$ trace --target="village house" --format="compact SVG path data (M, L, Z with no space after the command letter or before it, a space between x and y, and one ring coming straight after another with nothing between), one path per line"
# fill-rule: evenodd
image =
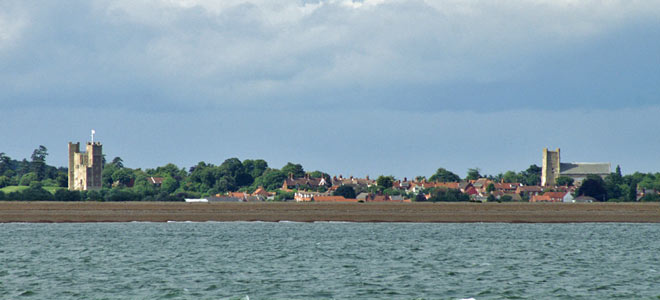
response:
M333 187L337 187L346 185L351 186L355 188L367 188L377 184L376 183L375 180L371 180L368 175L364 178L358 178L351 176L349 178L345 178L341 175L335 176L330 180Z
M326 188L330 187L331 183L326 181L324 177L318 178L310 178L309 174L305 174L305 176L301 178L294 178L293 174L289 174L289 177L284 180L281 190L286 191L290 191L295 189L297 190L314 189L320 187L326 187Z
M542 195L537 195L533 196L530 198L530 202L564 202L564 198L566 194L565 192L547 192Z
M147 182L148 182L154 186L157 187L163 186L162 185L164 178L160 177L147 177Z

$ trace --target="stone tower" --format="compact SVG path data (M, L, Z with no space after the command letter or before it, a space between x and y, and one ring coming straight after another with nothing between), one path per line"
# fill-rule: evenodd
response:
M102 185L101 177L102 171L102 146L100 142L88 142L86 145L86 152L80 152L80 143L75 143L69 142L69 159L68 182L68 190L96 190L101 189Z
M554 151L550 151L544 147L543 152L542 168L541 183L542 186L555 185L556 181L560 174L560 149L558 148Z

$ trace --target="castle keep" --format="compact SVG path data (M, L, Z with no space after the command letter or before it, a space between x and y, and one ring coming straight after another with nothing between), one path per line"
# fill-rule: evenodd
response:
M86 145L86 152L80 152L80 143L75 143L69 142L68 146L69 150L68 189L71 190L96 190L101 189L102 185L101 177L102 171L102 146L100 142L88 142Z

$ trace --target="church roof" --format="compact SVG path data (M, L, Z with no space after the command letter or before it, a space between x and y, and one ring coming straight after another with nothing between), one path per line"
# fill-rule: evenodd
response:
M560 163L560 175L587 175L591 174L598 175L606 175L610 173L611 167L611 163Z

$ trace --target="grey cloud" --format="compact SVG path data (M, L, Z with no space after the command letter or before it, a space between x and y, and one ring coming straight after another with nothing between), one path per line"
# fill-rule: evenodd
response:
M271 2L215 1L198 1L186 6L164 1L65 1L37 5L33 2L14 2L27 21L20 31L13 48L0 47L0 86L5 92L0 101L9 106L43 105L129 107L136 109L259 108L321 108L343 106L370 108L425 110L499 109L503 107L560 108L576 102L583 107L619 107L631 104L621 100L633 86L636 106L657 103L658 87L646 83L659 77L656 61L660 52L658 34L658 5L613 2L588 14L597 4L578 4L570 9L545 1L489 4L457 1L384 1L355 8L344 1L321 1L317 3L284 2L278 5Z

